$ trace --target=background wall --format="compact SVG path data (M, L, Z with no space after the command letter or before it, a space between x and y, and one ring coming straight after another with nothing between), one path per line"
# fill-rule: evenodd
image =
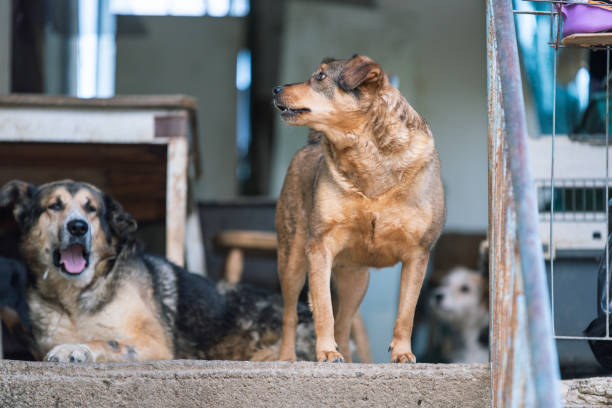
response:
M200 151L200 162L204 173L195 190L196 200L233 198L236 194L235 168L236 164L236 57L239 50L245 46L245 19L232 18L192 17L147 17L117 16L116 94L130 94L185 93L198 98L198 120Z
M11 2L7 1L0 2L0 93L6 93L10 92L10 76L11 34Z

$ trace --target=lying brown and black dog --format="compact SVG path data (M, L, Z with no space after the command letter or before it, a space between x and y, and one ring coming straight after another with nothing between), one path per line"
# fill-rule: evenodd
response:
M311 143L296 153L289 167L278 203L276 225L279 240L278 263L284 304L283 329L280 360L296 359L295 347L298 297L307 273L316 334L316 356L318 361L340 361L349 357L348 346L351 321L365 293L369 278L368 267L383 267L402 262L399 308L390 349L392 362L414 362L415 358L411 351L411 337L415 307L425 274L430 251L443 226L445 215L444 193L440 177L439 161L429 126L389 81L379 65L367 57L356 55L347 60L324 59L313 75L305 82L276 87L273 91L275 105L281 112L281 118L290 125L309 127L320 134L310 138ZM338 309L334 316L330 293L330 280L332 276L338 293Z
M65 180L37 186L20 181L9 182L0 191L0 205L14 204L14 215L21 228L21 252L29 271L29 282L26 292L36 351L47 360L61 362L151 360L182 358L248 360L275 359L280 344L282 303L279 295L274 295L243 286L221 287L200 276L189 273L163 258L143 253L140 246L130 235L137 227L136 222L118 203L90 184ZM301 359L311 359L314 355L314 338L310 313L304 305L300 311L301 323L299 353Z

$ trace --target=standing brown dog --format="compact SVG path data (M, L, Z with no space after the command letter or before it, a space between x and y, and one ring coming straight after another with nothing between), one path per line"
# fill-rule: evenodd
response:
M297 126L306 125L320 134L310 139L310 144L296 153L289 167L277 206L276 225L279 240L278 265L284 304L282 343L279 358L283 360L295 360L296 310L299 295L308 272L311 305L315 318L316 356L318 361L340 362L349 358L349 335L352 319L365 294L369 278L368 267L387 267L402 261L399 308L390 349L392 362L416 362L410 348L415 307L425 274L431 248L440 234L445 218L444 194L439 172L439 161L431 132L427 124L390 82L377 63L367 57L355 55L349 60L325 59L308 81L274 88L274 103L286 123ZM332 273L338 293L338 308L334 319L330 290Z

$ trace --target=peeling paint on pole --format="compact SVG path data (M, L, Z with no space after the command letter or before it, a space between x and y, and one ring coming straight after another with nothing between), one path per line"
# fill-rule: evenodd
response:
M491 382L493 407L537 406L542 407L560 407L559 371L555 344L553 338L541 243L538 231L536 195L530 171L522 87L511 0L487 0L487 45L489 104L489 220L491 315Z

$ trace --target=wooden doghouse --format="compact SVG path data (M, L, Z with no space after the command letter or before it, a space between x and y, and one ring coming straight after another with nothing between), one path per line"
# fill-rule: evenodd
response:
M82 99L63 96L33 95L0 95L0 186L12 179L20 179L35 184L66 178L93 183L116 199L140 222L156 221L165 222L165 256L179 265L184 265L185 226L187 209L188 163L197 151L197 137L195 133L196 100L187 96L128 96L105 99ZM197 173L197 159L193 166Z

